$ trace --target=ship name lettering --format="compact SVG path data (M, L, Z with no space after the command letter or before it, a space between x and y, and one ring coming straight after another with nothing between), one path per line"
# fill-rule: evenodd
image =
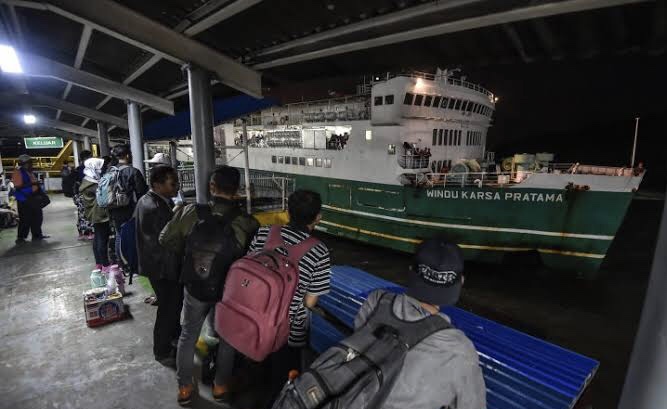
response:
M505 192L503 197L499 192L485 191L469 191L449 190L429 189L427 192L427 198L457 199L480 200L490 201L495 200L534 202L563 202L563 194L548 193L539 193L533 192L529 193L511 192Z

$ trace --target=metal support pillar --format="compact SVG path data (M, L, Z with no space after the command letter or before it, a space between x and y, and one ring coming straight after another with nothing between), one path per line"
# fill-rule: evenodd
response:
M83 139L84 145L84 150L92 151L91 150L91 140L89 136L84 136L84 141Z
M127 104L128 116L128 120L130 143L130 147L132 154L132 166L141 171L142 175L144 174L144 160L143 139L140 108L138 103L129 100Z
M109 141L108 132L108 125L103 122L97 122L98 134L100 153L101 157L110 155Z
M640 322L634 345L633 351L620 402L618 409L651 409L664 407L667 400L667 299L664 295L667 291L667 238L667 202L665 202L650 276Z
M169 153L171 164L172 167L177 168L178 164L177 155L177 141L170 141L169 144Z
M250 185L249 162L249 144L247 132L247 121L245 117L242 121L243 127L243 145L245 161L244 162L244 173L245 187L246 201L247 213L251 215L252 206L251 189Z
M187 65L190 112L190 121L191 125L196 196L196 203L203 204L208 203L209 183L210 176L215 166L215 157L213 135L212 100L210 90L210 74L197 66Z
M80 153L80 146L79 141L75 140L72 140L73 154L74 159L75 167L79 167L80 165L79 157Z

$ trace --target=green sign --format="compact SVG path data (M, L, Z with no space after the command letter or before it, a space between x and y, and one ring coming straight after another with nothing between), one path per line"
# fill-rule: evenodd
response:
M28 149L34 149L57 148L61 148L64 146L62 137L24 137L25 147Z

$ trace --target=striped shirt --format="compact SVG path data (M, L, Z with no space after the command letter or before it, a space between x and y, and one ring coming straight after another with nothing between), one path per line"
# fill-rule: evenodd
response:
M330 288L330 254L326 245L320 242L305 254L299 263L299 282L290 306L290 324L289 345L298 347L306 345L309 326L309 313L303 302L306 294L317 296L328 293ZM283 226L281 230L281 236L287 245L295 245L310 237L310 234L288 226ZM250 244L249 252L255 252L263 249L270 231L270 227L261 227ZM282 249L277 249L281 253L286 255Z

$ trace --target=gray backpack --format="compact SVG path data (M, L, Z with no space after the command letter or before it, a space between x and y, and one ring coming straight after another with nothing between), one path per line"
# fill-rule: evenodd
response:
M417 321L405 321L397 317L393 312L393 305L396 298L396 294L384 293L364 326L336 346L330 348L317 358L308 370L286 385L274 404L273 409L369 409L382 407L402 369L405 356L409 350L431 334L452 327L445 319L438 315L433 315Z

